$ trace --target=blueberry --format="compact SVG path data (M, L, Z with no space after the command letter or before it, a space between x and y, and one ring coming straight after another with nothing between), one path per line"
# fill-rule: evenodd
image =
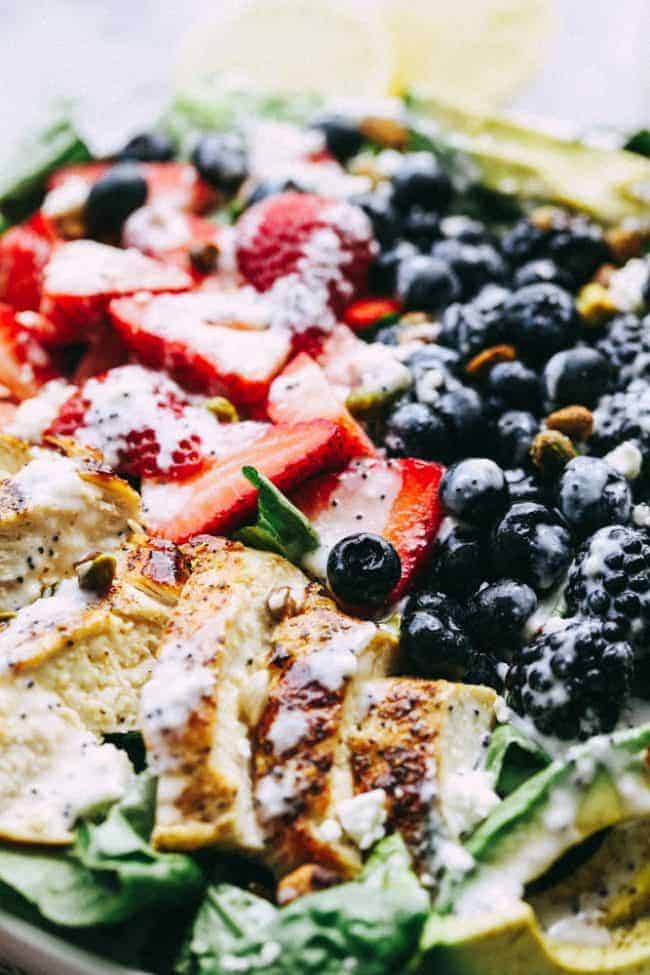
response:
M395 206L404 211L416 205L441 213L449 206L453 191L451 181L432 154L428 152L417 152L405 155L399 168L392 179Z
M399 267L397 287L398 295L402 300L405 310L418 310L428 312L436 312L457 299L460 294L460 284L456 276L447 264L435 258L422 255L418 255L403 262Z
M369 272L369 285L372 291L379 294L392 294L395 290L399 265L408 258L414 257L417 253L417 247L408 241L400 241L389 249L383 251L374 259Z
M386 423L385 443L390 455L412 457L428 460L433 460L446 456L449 448L449 436L443 419L435 414L431 408L422 403L407 403L398 406L389 416Z
M400 231L403 237L413 243L420 251L425 252L429 250L433 242L439 236L439 221L438 214L415 205L403 216L400 225Z
M464 677L471 652L471 646L460 622L460 607L446 595L436 592L423 592L411 597L406 605L401 624L401 645L413 668L423 677L460 680Z
M603 460L591 457L581 456L570 461L562 472L558 488L559 506L566 520L577 535L584 539L600 528L608 525L625 523L629 518L632 501L630 487L626 479Z
M578 336L579 324L572 296L563 289L551 284L533 284L515 291L504 301L503 314L507 331L518 350L522 355L536 361L548 359L556 352L573 345Z
M433 408L438 416L442 417L445 423L453 457L464 455L475 446L478 450L478 443L483 425L483 405L479 394L470 387L461 385L440 395ZM444 455L449 458L450 454Z
M560 512L532 502L518 502L509 509L495 528L493 540L493 556L497 570L506 575L528 584L538 592L547 592L557 585L568 568L571 558L571 535Z
M548 503L547 489L545 485L541 484L535 475L522 467L518 468L508 469L504 471L509 488L510 498L513 503L530 501L542 504Z
M128 141L124 147L117 154L117 158L121 161L160 162L165 162L173 159L175 154L174 145L167 135L159 132L145 132L136 135Z
M551 283L569 290L573 289L573 281L570 275L558 266L553 260L546 258L539 259L527 262L517 269L514 276L514 284L517 289L533 284L542 283Z
M470 602L466 620L467 629L475 645L496 655L502 659L509 659L510 652L523 642L524 625L537 607L537 597L534 591L529 585L510 579L503 579L485 586L478 591Z
M503 413L497 420L494 431L495 457L503 465L516 468L528 466L530 461L530 451L533 440L539 431L539 422L533 414L524 410L510 410Z
M392 203L391 194L380 187L376 190L353 197L352 202L361 208L366 214L370 220L374 236L383 249L393 245L399 236L401 221L399 216Z
M394 547L385 539L378 535L367 533L360 533L345 538L336 543L330 551L327 562L327 577L329 586L334 595L344 603L354 606L372 606L379 605L386 601L401 575L401 564L399 556Z
M234 133L211 133L201 137L192 154L192 160L202 178L216 189L228 196L237 191L248 175L247 157L245 147L240 137Z
M502 257L494 247L487 243L479 244L470 244L454 239L446 239L435 243L431 252L433 256L447 262L459 279L466 297L472 297L481 287L489 282L497 282L505 277L506 269Z
M508 488L503 471L494 461L486 458L469 458L453 464L445 473L440 484L440 500L445 511L464 521L486 527L503 513L508 504Z
M541 385L540 380L536 372L518 361L499 363L491 369L487 382L487 390L489 394L499 398L506 408L539 412L541 405Z
M501 325L498 319L490 315L484 315L476 304L472 302L467 304L454 303L447 308L443 315L438 340L441 344L456 350L463 360L467 360L483 349L498 343L502 335Z
M469 656L467 670L464 679L465 683L490 687L499 693L503 692L504 682L500 670L499 661L490 653L479 651L472 651Z
M341 115L328 115L315 120L314 127L323 133L327 150L342 164L359 152L364 140L357 124L352 120Z
M610 364L603 354L593 348L586 346L578 346L574 348L556 353L548 362L544 370L544 382L547 396L554 406L561 406L577 404L593 407L610 386L612 370Z
M475 244L492 243L492 238L484 224L477 220L461 215L452 215L444 218L440 224L440 231L443 237L451 239L455 239L470 244Z
M551 234L547 247L548 254L563 271L573 279L574 287L580 286L592 277L597 268L612 257L599 227L581 217L573 217L563 227L559 227Z
M442 530L434 546L431 563L430 581L434 588L459 599L469 596L486 579L486 547L484 534L474 526L452 523L446 530Z
M110 167L93 185L88 196L85 211L85 220L88 233L90 237L109 238L119 235L122 227L129 214L143 205L147 197L147 184L136 163L123 162Z
M503 235L501 242L501 247L504 254L511 264L516 267L529 262L539 257L545 256L545 248L550 235L550 231L541 229L537 225L526 219L522 219Z

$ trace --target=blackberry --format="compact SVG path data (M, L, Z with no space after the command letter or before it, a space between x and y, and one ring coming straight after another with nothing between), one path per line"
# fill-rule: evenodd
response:
M611 365L618 389L624 389L628 383L637 378L650 379L650 316L646 316L643 320L631 313L617 316L610 322L606 335L596 343L596 347Z
M537 608L537 597L531 586L509 579L502 579L478 590L469 604L466 620L466 628L476 646L485 651L490 651L503 659L509 659L512 651L522 644L524 626L527 620Z
M495 459L501 464L517 468L529 466L531 445L540 428L539 420L531 413L523 410L508 410L501 415L496 422L492 433L494 444Z
M584 538L603 526L625 523L630 515L632 498L629 484L625 477L603 460L585 456L580 456L570 461L564 469L560 477L558 488L559 507L572 529L579 537Z
M609 390L612 373L611 364L600 351L587 346L579 346L556 353L547 363L544 370L544 381L546 394L553 407L577 404L593 407L601 396Z
M405 608L401 624L401 645L414 669L422 676L430 678L443 678L453 680L462 680L466 672L472 649L468 638L462 626L460 606L442 592L422 592L410 597Z
M644 457L650 455L650 383L640 379L632 382L625 390L602 397L593 413L594 428L589 443L590 451L602 456L625 441L633 441L639 448ZM641 478L641 485L645 481L647 473L644 462Z
M502 514L508 504L509 499L508 488L503 471L494 461L486 458L470 457L457 462L446 471L440 483L439 495L441 503L446 512L464 521L486 527Z
M572 288L573 282L570 276L552 260L547 258L542 258L525 263L516 270L513 280L516 289L532 284L541 283L548 283L555 284L568 290Z
M458 599L466 598L477 589L486 576L486 542L484 533L479 529L470 525L455 523L450 519L444 523L436 541L432 555L429 581L432 587Z
M506 678L506 701L517 713L530 717L539 731L566 740L583 739L613 730L629 698L633 667L633 655L629 644L612 636L607 625L598 619L569 619L557 629L539 635L521 651L509 669Z
M464 679L465 683L485 686L493 688L498 693L502 693L504 686L501 670L502 666L492 654L481 651L471 651L468 658L467 670Z
M573 345L578 337L580 325L572 296L562 288L551 284L532 284L513 292L504 302L503 313L507 333L522 356L534 362L547 360L556 352Z
M570 613L599 618L610 623L617 639L629 639L641 657L650 653L650 538L646 532L636 528L614 524L600 529L584 543L577 555L569 573L565 597Z
M554 588L561 580L569 566L571 558L571 535L564 519L558 511L533 502L518 502L509 509L494 530L493 543L493 559L498 572L528 584L538 592L546 592Z

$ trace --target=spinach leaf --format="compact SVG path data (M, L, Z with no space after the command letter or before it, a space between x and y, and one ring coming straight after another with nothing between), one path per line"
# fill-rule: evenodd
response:
M236 537L250 546L278 553L294 563L298 563L304 554L316 548L319 544L318 534L305 516L263 475L253 467L245 466L242 470L243 474L259 490L258 503L258 517L255 525L242 528L236 533Z
M199 896L203 887L203 873L191 858L183 854L158 853L149 844L155 799L155 780L146 773L136 778L123 800L114 805L100 824L84 819L77 825L75 845L69 849L59 850L3 845L0 849L0 905L9 907L16 894L37 908L42 918L62 926L78 927L119 922L147 909L181 904Z
M635 133L628 139L624 145L624 149L650 158L650 129L646 128Z
M84 162L91 158L88 148L78 135L65 111L60 111L40 130L23 141L8 160L0 165L0 210L7 222L15 222L22 219L38 206L43 192L46 178L54 169L66 164Z
M503 798L519 787L522 783L551 762L550 756L538 745L511 724L502 724L493 732L486 758L486 768L494 773L497 793Z
M402 971L416 950L429 905L429 898L411 870L408 852L399 836L392 836L380 843L358 880L303 897L280 910L251 894L226 884L210 888L177 965L178 975L226 975L235 971L264 972L268 975L337 975L349 969L357 975L383 975L387 972Z

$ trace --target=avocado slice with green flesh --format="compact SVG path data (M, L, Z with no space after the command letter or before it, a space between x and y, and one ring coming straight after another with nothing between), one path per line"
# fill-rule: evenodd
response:
M610 830L596 852L567 878L529 899L531 903L517 902L505 917L492 913L469 919L435 915L430 918L423 934L420 972L424 975L583 975L650 975L650 818L624 824ZM581 894L592 895L597 889L602 892L597 902L605 931L610 933L610 942L600 945L587 945L555 940L545 934L537 918L548 928L548 921L573 912Z
M564 139L521 125L503 116L486 116L459 108L441 100L428 97L418 98L417 93L410 103L414 113L433 119L456 148L469 156L477 168L479 181L496 191L540 201L544 200L581 210L606 223L616 223L628 217L650 220L650 160L629 151L589 146L577 140Z
M499 903L503 912L520 898L525 885L540 876L566 851L597 831L627 819L650 814L650 769L644 764L642 753L650 744L650 723L639 728L596 737L568 751L567 756L554 762L528 780L505 799L474 833L464 847L474 860L474 866L468 872L448 871L442 882L436 908L441 915L453 911L459 914L491 909Z

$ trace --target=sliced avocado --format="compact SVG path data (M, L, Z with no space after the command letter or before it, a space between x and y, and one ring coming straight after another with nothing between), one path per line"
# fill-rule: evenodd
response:
M463 873L449 869L442 882L436 908L442 914L453 911L462 915L491 907L498 901L506 909L522 895L524 886L541 875L566 851L597 831L626 819L650 814L650 770L643 760L643 751L650 743L650 723L639 728L593 738L583 744L569 749L566 756L557 760L528 780L505 799L474 833L465 846L473 861L473 866Z
M521 901L505 914L495 912L470 919L436 915L430 916L424 931L421 944L420 975L650 975L650 917L642 918L630 925L612 930L612 941L605 946L592 946L554 941L546 937L537 923L532 907Z
M534 200L547 200L584 211L605 223L618 222L627 217L648 218L650 213L650 160L633 152L589 146L577 140L564 139L518 124L504 116L486 116L465 110L438 99L416 97L409 102L415 113L433 119L454 145L469 156L477 168L479 181L494 190Z

